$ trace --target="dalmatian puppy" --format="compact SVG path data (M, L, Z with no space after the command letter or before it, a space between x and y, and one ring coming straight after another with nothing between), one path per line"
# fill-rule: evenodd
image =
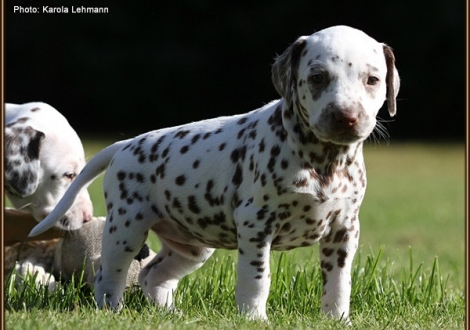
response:
M20 105L5 103L5 188L6 194L14 207L21 210L32 214L38 222L45 218L54 208L77 175L85 165L84 149L78 136L65 117L50 105L40 102L33 102ZM79 192L76 200L70 208L59 221L58 227L69 230L80 228L84 222L91 220L93 210L91 201L87 190L83 189Z
M238 249L236 303L241 312L252 319L267 319L266 306L270 283L270 250L283 251L312 245L319 242L323 282L322 311L331 316L348 320L351 285L351 265L358 245L359 229L358 213L366 188L366 175L362 147L363 141L373 132L378 112L387 98L389 114L395 116L399 79L392 50L356 29L344 26L335 26L298 39L275 61L272 70L273 83L282 98L249 113L227 117L222 117L154 131L109 146L92 158L53 212L30 233L35 236L53 225L71 205L77 192L105 169L104 190L108 213L103 237L102 264L95 277L95 297L99 305L119 308L122 304L126 273L132 259L144 243L150 229L156 232L162 243L162 248L154 259L141 271L139 279L144 293L159 305L172 306L173 292L181 278L202 266L216 248Z

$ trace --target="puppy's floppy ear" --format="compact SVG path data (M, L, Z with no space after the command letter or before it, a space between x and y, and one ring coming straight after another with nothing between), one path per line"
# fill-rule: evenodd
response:
M387 103L389 114L393 117L396 113L396 99L400 86L400 79L397 70L395 66L395 57L393 52L391 48L384 44L383 49L387 67L386 81L387 87Z
M40 164L39 155L41 142L45 136L42 132L36 130L29 126L15 127L15 125L8 125L5 129L5 187L8 192L15 196L22 198L32 195L36 191L39 181L39 174Z
M278 93L286 100L287 104L291 104L295 90L297 76L297 72L301 55L303 50L306 46L306 40L308 37L304 36L299 38L291 45L286 49L282 55L278 56L272 68L272 81Z

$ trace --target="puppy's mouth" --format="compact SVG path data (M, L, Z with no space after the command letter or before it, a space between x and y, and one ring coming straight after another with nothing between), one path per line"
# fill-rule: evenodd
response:
M339 145L348 145L361 142L367 138L369 134L364 134L360 132L353 128L347 129L340 129L328 131L321 130L314 130L315 135L317 136L319 140Z

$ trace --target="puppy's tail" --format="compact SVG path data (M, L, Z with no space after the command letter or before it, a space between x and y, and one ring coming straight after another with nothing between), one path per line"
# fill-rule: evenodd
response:
M101 173L107 168L110 162L117 151L123 148L130 140L123 140L115 143L107 147L94 156L86 165L70 186L52 212L43 220L31 230L28 237L34 237L44 232L52 227L64 216L67 211L73 204L79 192L86 187Z

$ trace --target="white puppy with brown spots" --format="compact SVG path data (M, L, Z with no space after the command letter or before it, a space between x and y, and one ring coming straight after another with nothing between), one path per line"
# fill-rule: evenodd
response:
M218 118L150 132L129 140L118 142L97 154L83 170L52 214L32 231L31 235L36 235L53 225L71 205L77 192L105 169L104 188L108 212L103 240L102 265L95 277L95 297L100 305L121 306L127 270L131 261L144 242L150 229L154 230L162 242L162 249L140 274L140 283L145 294L159 305L172 306L172 294L181 278L202 266L216 248L238 249L236 302L241 312L252 318L266 319L266 304L270 283L269 259L271 250L287 250L319 242L324 285L321 309L328 315L348 319L351 284L351 265L358 245L359 229L358 213L366 189L366 177L361 144L376 128L376 115L387 98L390 116L396 113L395 99L399 88L399 79L391 49L360 31L346 26L335 26L297 40L275 61L273 68L273 83L282 98L246 114Z

